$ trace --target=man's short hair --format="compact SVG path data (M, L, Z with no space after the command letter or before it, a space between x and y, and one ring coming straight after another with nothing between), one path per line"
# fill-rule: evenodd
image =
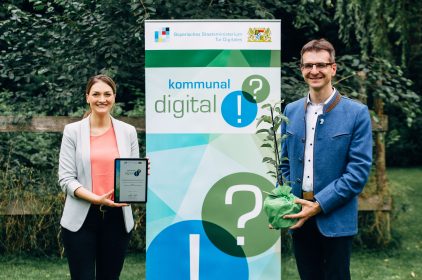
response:
M305 52L314 51L318 52L319 51L326 51L329 53L330 57L330 62L335 62L335 50L333 46L330 42L323 38L315 40L312 40L304 45L301 51L301 60L302 62L303 55Z

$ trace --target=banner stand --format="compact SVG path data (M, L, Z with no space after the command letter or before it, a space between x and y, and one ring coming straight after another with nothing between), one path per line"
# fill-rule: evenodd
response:
M280 232L268 229L268 220L261 207L265 196L263 191L271 191L275 185L275 180L267 174L268 167L262 163L263 151L260 147L262 140L256 134L256 119L263 113L262 104L280 100L280 20L188 20L150 21L145 22L146 70L146 149L152 165L148 191L147 214L147 247L146 274L148 280L165 279L214 279L281 279Z

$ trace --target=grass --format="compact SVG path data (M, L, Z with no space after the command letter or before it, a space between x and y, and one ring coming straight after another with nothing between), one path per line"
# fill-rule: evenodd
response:
M404 169L394 168L387 171L390 189L394 196L394 207L401 210L397 218L393 220L392 224L394 237L399 239L400 245L393 248L378 250L370 250L362 248L354 248L351 261L351 271L352 279L379 280L422 279L422 240L421 236L422 232L422 168L408 168ZM292 280L299 279L293 255L283 256L283 279Z
M403 210L393 224L395 234L399 236L401 244L399 248L379 252L369 251L360 251L353 255L352 262L353 274L356 279L364 279L368 280L377 279L422 279L422 239L420 235L422 234L422 214L420 210L422 209L422 168L410 168L405 169L392 169L388 170L388 176L392 193L396 194L395 207L401 207Z
M394 248L379 250L370 250L362 248L355 248L352 254L351 267L352 279L357 280L363 279L367 280L412 279L422 279L422 226L422 178L422 168L415 168L397 169L388 169L388 176L391 190L395 198L394 204L396 208L401 210L397 218L393 221L394 235L398 237L401 245ZM66 259L48 258L0 257L0 279L70 279ZM120 280L145 279L145 254L130 254L126 259ZM283 270L283 280L299 280L294 259L291 254L284 254L282 262Z
M44 279L59 279L61 280L70 279L70 276L66 259L52 258L38 258L16 257L0 257L0 279L6 279L8 280L13 279L26 280L35 279L39 280ZM126 258L123 270L120 279L123 280L135 280L145 279L145 258L144 254L129 254Z

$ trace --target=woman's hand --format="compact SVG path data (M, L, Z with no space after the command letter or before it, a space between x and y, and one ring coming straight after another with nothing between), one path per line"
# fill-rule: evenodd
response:
M148 175L150 175L150 165L151 167L150 162L150 160L147 156L146 158L148 162L147 166L148 164Z
M114 193L114 189L109 192L103 195L97 195L89 191L81 186L81 187L77 188L74 193L76 197L83 199L93 204L100 205L102 205L112 207L118 207L129 206L129 204L125 203L116 203L111 199Z
M118 207L129 206L129 204L125 203L115 203L111 198L113 197L114 191L115 190L112 190L104 195L98 196L97 203L94 204L97 204L102 205L110 207Z

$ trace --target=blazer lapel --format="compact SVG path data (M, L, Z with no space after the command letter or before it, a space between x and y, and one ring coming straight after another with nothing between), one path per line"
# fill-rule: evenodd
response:
M90 121L89 123L90 116L87 117L81 121L81 142L82 160L83 170L86 171L86 178L89 178L88 186L87 186L89 190L92 190L91 168L90 149Z

